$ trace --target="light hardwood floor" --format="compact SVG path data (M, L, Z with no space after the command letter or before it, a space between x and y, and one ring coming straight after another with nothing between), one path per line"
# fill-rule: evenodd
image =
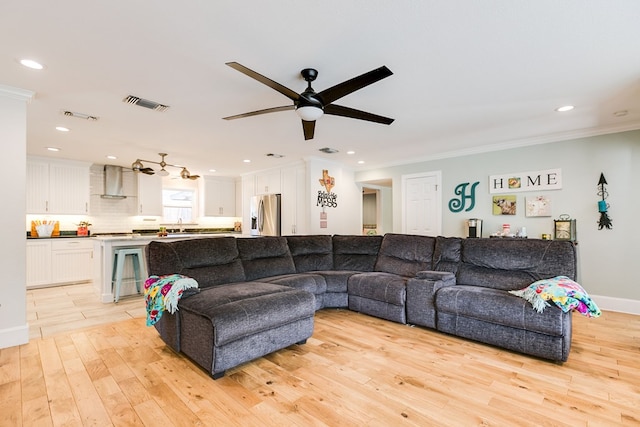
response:
M287 426L403 426L466 426L557 425L564 426L640 425L640 316L609 312L597 319L588 319L574 313L573 347L567 363L556 364L438 333L430 330L398 324L344 310L320 310L316 315L315 332L305 345L293 346L228 371L227 376L215 381L189 361L166 348L153 328L146 327L142 316L72 331L54 331L40 325L43 336L21 346L0 350L0 426L38 425Z

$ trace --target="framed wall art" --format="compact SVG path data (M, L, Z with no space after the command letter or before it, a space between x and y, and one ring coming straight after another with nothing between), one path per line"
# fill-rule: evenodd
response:
M499 196L493 196L493 215L516 215L516 195L501 195Z
M524 214L528 217L551 217L551 202L549 198L545 196L536 196L534 197L526 197L525 207L526 209Z

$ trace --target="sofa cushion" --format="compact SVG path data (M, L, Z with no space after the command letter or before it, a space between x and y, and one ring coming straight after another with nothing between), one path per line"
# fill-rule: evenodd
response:
M367 299L379 301L399 306L404 306L406 298L406 284L407 278L394 274L382 272L373 272L369 273L359 273L350 277L348 283L348 292L350 296L356 296Z
M405 235L388 233L384 236L374 268L375 271L390 273L409 277L414 276L418 271L425 270L432 270L432 261L436 239L434 237L414 235Z
M550 307L542 313L538 313L523 299L502 290L485 288L476 286L455 285L441 288L436 294L435 305L438 313L447 313L519 329L543 333L548 335L561 336L566 332L563 328L563 311L555 307Z
M326 282L321 275L309 273L293 273L295 274L290 274L267 277L260 279L261 282L278 284L306 291L316 295L326 292L327 288Z
M318 270L329 270L333 269L333 252L332 239L330 235L315 235L311 236L286 236L287 243L295 265L296 271L299 273Z
M197 298L188 298L180 301L180 312L190 312L209 319L213 323L214 342L217 347L234 340L303 318L313 316L315 309L314 297L310 293L297 290L280 285L256 282L242 282L210 288L201 292ZM188 327L184 324L182 334L189 334Z
M462 261L457 272L457 284L480 286L505 290L514 290L522 288L537 280L563 275L575 280L576 270L576 256L574 244L568 241L552 241L536 239L510 239L492 238L488 239L467 239L463 240Z
M249 281L272 276L295 273L295 266L288 247L286 237L265 236L264 237L246 238L237 238L236 240L239 253L245 273L246 280Z
M149 275L156 275L160 276L172 274L181 274L191 277L197 281L201 289L226 283L244 281L245 277L234 237L216 237L168 242L151 241L145 248Z
M454 237L449 237L437 236L436 240L433 259L434 270L439 271L445 271L455 273L457 272L458 266L461 260L462 248L462 238Z
M383 236L342 235L334 235L332 240L333 242L333 250L334 270L359 271L373 271L374 267L382 241Z

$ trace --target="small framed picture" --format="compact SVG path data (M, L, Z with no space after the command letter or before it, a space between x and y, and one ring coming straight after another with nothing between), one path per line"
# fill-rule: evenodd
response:
M554 240L563 240L576 241L576 219L570 219L568 215L561 215L559 220L554 220Z
M525 215L528 217L551 217L551 202L549 198L545 196L536 196L534 197L526 197L526 208Z
M516 195L500 195L498 196L493 196L493 215L516 215Z

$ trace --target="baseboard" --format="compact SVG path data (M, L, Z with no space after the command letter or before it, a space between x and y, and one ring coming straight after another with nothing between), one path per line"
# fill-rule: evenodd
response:
M606 296L592 295L590 296L596 303L601 310L606 310L627 313L636 315L640 315L640 300L635 300L620 298Z
M28 343L29 339L29 327L28 322L27 324L11 328L1 329L0 332L0 348L6 348Z

